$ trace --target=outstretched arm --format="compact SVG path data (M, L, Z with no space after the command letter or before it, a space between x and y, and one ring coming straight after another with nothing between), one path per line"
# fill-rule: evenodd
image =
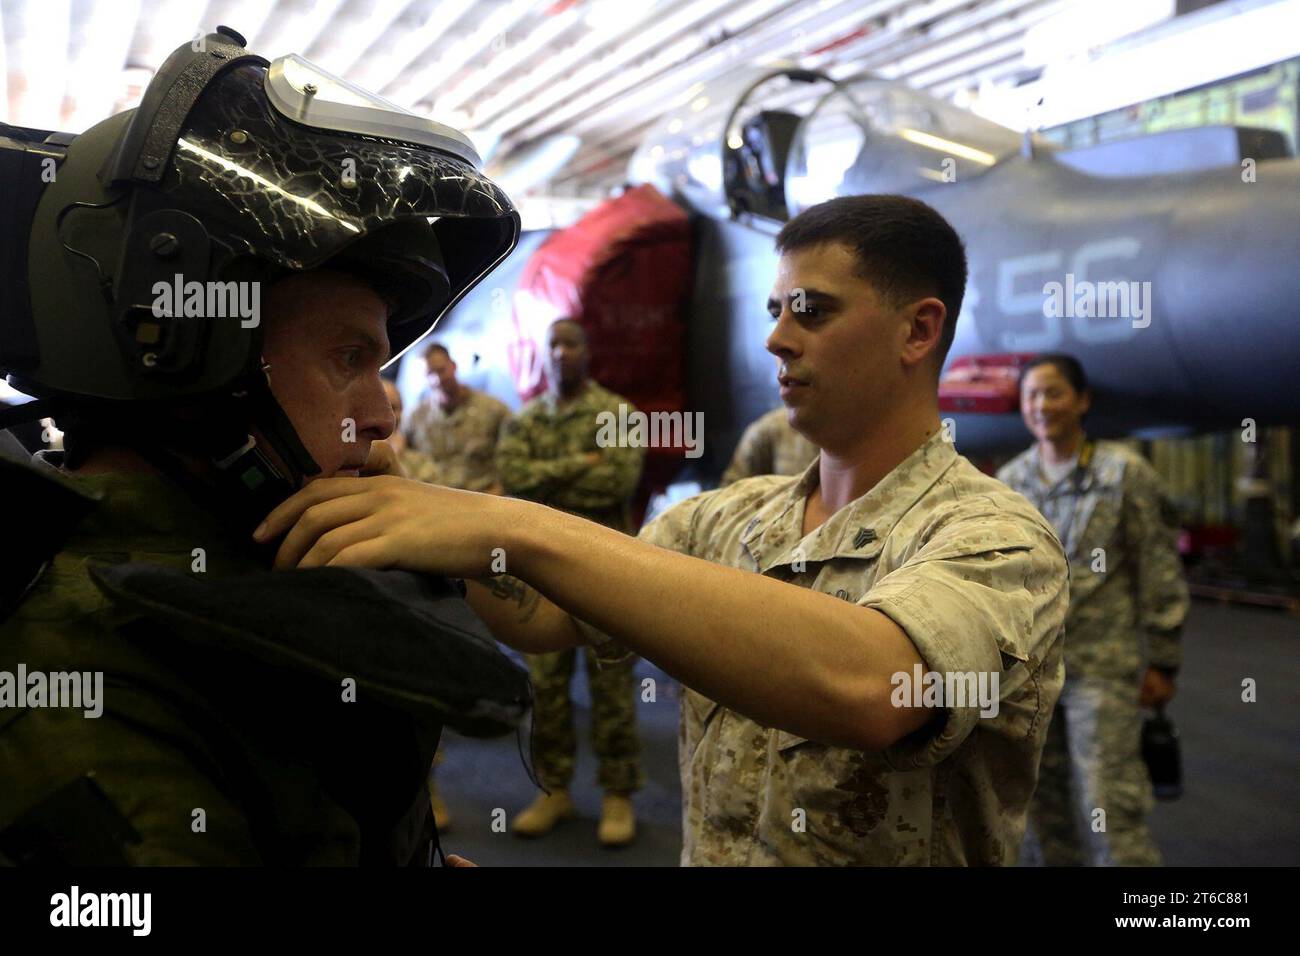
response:
M273 512L259 533L262 541L288 530L276 559L277 567L340 565L405 568L456 577L481 578L490 574L494 552L505 555L511 575L540 592L535 604L526 592L492 606L476 585L474 604L505 639L527 649L575 638L583 621L649 659L697 691L760 722L815 740L867 750L883 749L924 724L934 712L891 705L891 676L923 662L907 635L887 615L824 594L669 551L534 503L429 486L394 478L322 479L311 484Z
M519 650L529 653L541 653L577 647L585 643L582 631L572 616L544 597L535 589L512 575L505 575L467 580L467 601L500 640Z

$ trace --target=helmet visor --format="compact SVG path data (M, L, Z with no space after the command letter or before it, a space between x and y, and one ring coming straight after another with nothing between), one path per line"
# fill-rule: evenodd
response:
M266 93L267 68L252 63L236 66L214 79L190 112L159 188L168 204L189 211L203 222L209 234L233 256L251 256L296 272L318 267L359 240L406 220L429 221L437 240L448 289L444 302L434 302L426 315L400 315L404 327L394 343L394 355L426 333L449 307L515 248L519 232L519 217L507 195L466 159L439 148L300 123L286 117ZM393 112L390 131L414 134L414 114ZM410 268L417 269L429 259L424 249L412 249ZM358 108L379 112L376 105Z

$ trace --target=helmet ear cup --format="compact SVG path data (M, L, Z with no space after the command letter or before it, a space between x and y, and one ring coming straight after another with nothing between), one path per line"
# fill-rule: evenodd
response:
M126 240L121 266L115 285L116 305L114 328L123 357L145 377L167 378L182 382L192 380L204 364L213 360L209 342L223 332L221 320L201 322L185 316L180 292L187 278L207 281L212 246L206 229L196 218L180 210L163 208L138 219ZM159 303L171 299L167 307L159 308Z

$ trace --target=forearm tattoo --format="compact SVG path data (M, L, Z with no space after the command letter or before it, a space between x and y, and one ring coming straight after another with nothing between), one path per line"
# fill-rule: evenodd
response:
M504 574L489 578L484 582L491 594L498 599L515 603L518 610L518 621L523 624L532 618L540 604L540 593L515 577Z

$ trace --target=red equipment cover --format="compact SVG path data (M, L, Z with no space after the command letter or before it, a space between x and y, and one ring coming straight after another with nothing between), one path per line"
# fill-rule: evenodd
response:
M1035 357L1035 353L1006 353L1000 354L965 356L954 360L941 377L939 385L939 407L941 411L1001 414L1016 412L1019 408L1018 378L1021 369Z
M643 184L597 206L572 227L554 232L537 248L523 270L511 305L516 337L509 351L510 369L521 398L528 401L546 389L545 353L548 326L559 317L575 318L587 331L590 353L590 376L646 413L686 410L685 309L691 281L691 230L686 212L651 186ZM652 488L662 487L683 462L683 449L647 449L646 475Z

